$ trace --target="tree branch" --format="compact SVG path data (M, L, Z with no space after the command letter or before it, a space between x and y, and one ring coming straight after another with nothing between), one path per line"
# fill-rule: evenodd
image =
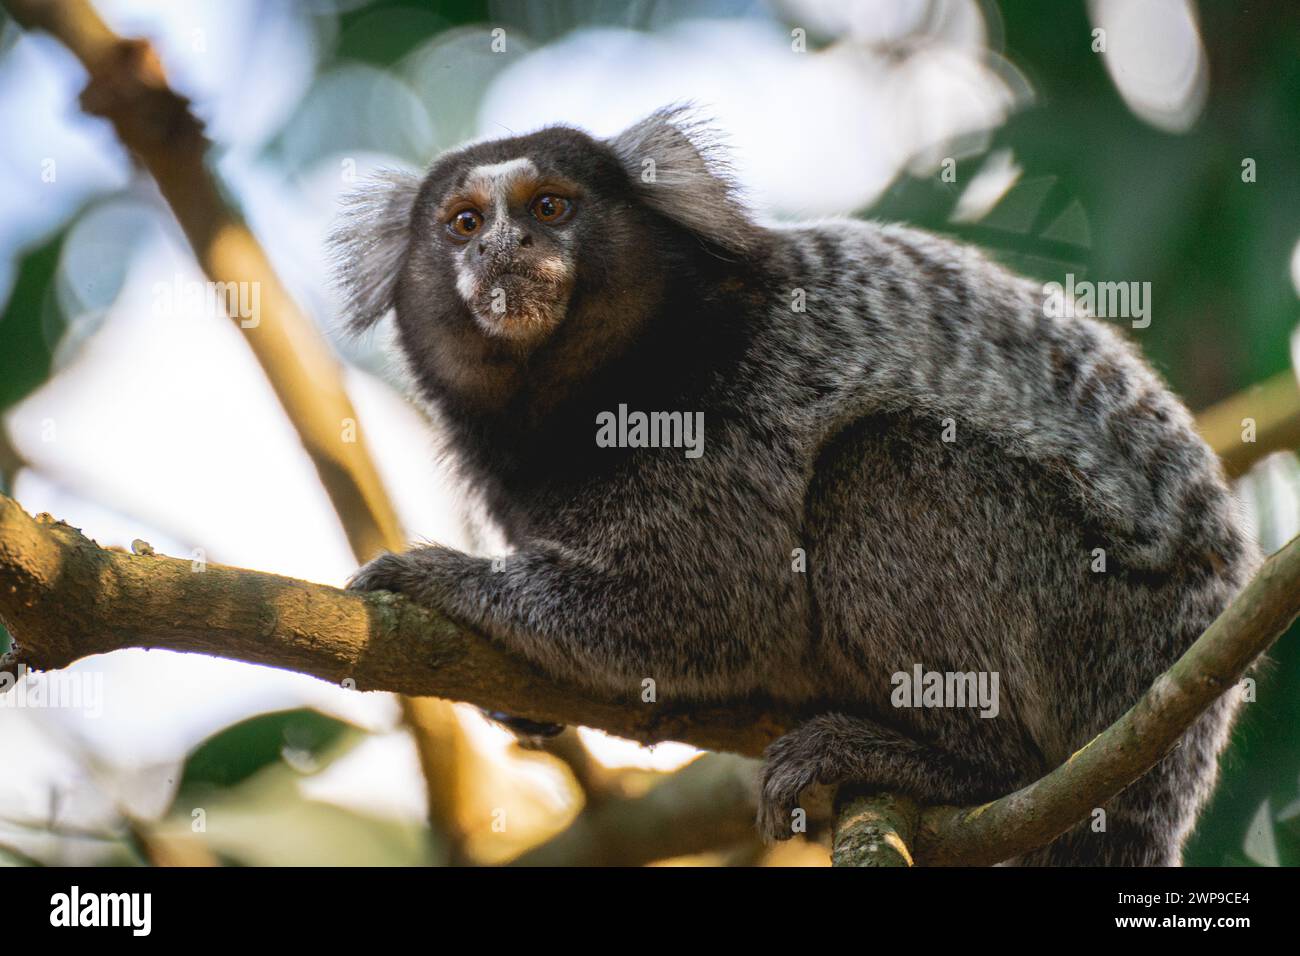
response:
M652 786L645 794L634 797L609 797L582 811L571 825L559 834L515 859L511 866L637 866L670 857L683 856L758 839L753 825L757 801L757 765L754 760L729 754L706 754Z
M914 802L907 798L881 794L869 797L856 797L837 809L832 846L832 866L911 867L914 863L909 846L913 843L922 814Z
M1219 455L1229 476L1235 478L1247 472L1254 463L1272 452L1300 448L1300 392L1295 373L1287 371L1228 398L1197 415L1198 430ZM1243 440L1244 422L1249 419L1254 422L1254 441Z
M647 743L678 739L704 748L756 754L795 720L749 704L694 708L688 713L665 703L641 704L638 687L624 699L597 698L576 688L554 685L527 663L505 653L486 639L400 597L383 593L363 595L281 576L148 554L137 555L102 549L73 528L46 515L33 520L14 502L0 495L0 615L16 642L6 667L60 668L86 656L132 647L192 651L293 670L336 683L351 680L356 688L451 698L544 721L591 726Z

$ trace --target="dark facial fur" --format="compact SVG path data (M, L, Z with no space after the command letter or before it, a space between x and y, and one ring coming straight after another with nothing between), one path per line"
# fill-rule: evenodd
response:
M394 308L404 353L464 472L516 549L499 564L435 545L381 558L360 570L353 587L401 591L479 629L552 675L640 705L671 709L740 696L769 698L803 710L810 719L768 751L759 824L769 837L790 837L792 815L808 786L844 784L908 793L928 803L970 803L998 796L1042 776L1115 720L1221 611L1258 563L1213 454L1196 435L1188 413L1125 340L1092 318L1045 318L1041 290L963 245L910 229L852 221L767 230L750 221L704 135L668 110L605 142L565 128L473 146L441 158L423 180L391 177L355 199L339 237L343 284L358 327ZM1021 863L1173 863L1214 779L1236 702L1230 692L1152 772L1109 803L1104 833L1083 825ZM597 448L596 416L619 407L704 413L705 454L692 460L673 448ZM954 707L900 709L891 704L892 674L924 669L999 674L1000 714L991 720ZM465 200L482 205L485 248L448 239L445 220ZM575 199L572 217L548 227L527 212L535 190L564 188ZM505 311L485 312L484 288L504 287ZM470 182L485 165L509 175ZM655 682L657 703L641 702L646 679ZM1099 547L1107 570L1092 570Z

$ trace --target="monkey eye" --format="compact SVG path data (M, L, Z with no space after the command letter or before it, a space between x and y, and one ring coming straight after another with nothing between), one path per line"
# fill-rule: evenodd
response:
M563 197L552 194L542 194L533 201L530 207L532 214L538 221L548 224L555 224L566 220L572 213L573 205L571 201Z
M468 208L455 213L447 224L448 229L454 237L463 239L471 237L481 226L484 219L476 209Z

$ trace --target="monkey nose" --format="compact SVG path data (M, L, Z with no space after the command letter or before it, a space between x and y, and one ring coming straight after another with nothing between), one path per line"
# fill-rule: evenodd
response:
M496 258L510 255L515 249L530 247L533 243L533 238L531 234L522 230L509 233L488 235L479 240L475 246L478 257Z

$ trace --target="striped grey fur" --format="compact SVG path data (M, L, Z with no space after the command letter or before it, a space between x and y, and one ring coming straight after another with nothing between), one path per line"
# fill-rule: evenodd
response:
M740 696L770 699L804 712L808 721L770 747L763 774L760 828L770 838L788 837L809 787L839 785L906 792L926 802L969 803L994 798L1044 775L1123 713L1221 611L1259 563L1214 456L1193 430L1191 417L1123 336L1095 319L1045 317L1042 290L968 246L909 228L844 220L768 229L749 219L711 149L693 150L679 111L664 111L608 144L564 127L470 146L438 159L397 223L363 223L339 233L346 282L364 327L378 304L394 307L402 348L419 389L446 427L448 449L515 549L499 563L434 545L380 558L359 571L353 587L402 591L486 633L555 678L668 712ZM557 321L543 340L500 342L456 288L457 263L467 256L429 216L455 196L469 170L528 157L540 176L578 184L577 214L561 226L542 228L521 209L501 209L520 256L562 256L574 278ZM1227 694L1158 766L1108 805L1104 831L1083 825L1020 863L1173 863L1211 787L1236 704ZM620 406L704 414L704 455L696 460L670 448L596 448L596 416ZM925 670L998 673L1001 705L994 719L960 707L898 708L891 699L894 674ZM649 157L660 175L642 178Z

